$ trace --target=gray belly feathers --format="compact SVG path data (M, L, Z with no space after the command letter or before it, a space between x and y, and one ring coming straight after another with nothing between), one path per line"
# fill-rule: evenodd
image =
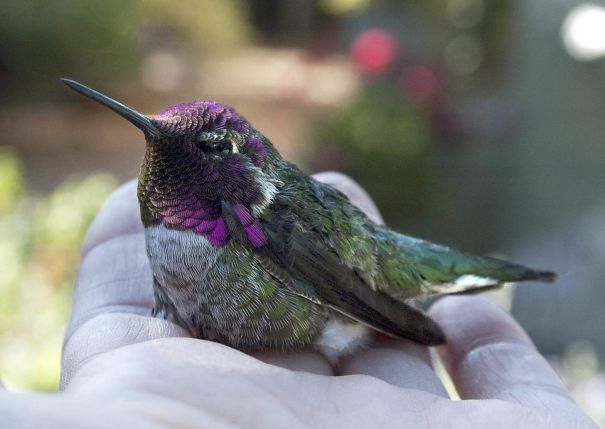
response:
M233 243L223 247L212 246L205 237L189 231L176 231L160 225L146 228L146 245L153 274L156 297L156 315L171 319L187 328L194 337L218 341L245 350L272 348L287 350L298 348L313 344L331 359L337 359L338 355L345 353L367 341L369 331L367 327L345 319L320 305L295 295L269 275L252 257L248 250Z

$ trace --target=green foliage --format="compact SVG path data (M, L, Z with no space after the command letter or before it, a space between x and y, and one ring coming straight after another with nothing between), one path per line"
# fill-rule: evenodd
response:
M362 185L375 200L388 223L394 226L400 226L410 219L422 214L432 205L432 200L435 190L431 188L432 171L429 160L429 147L431 132L423 106L409 102L390 86L375 84L365 88L356 99L320 128L317 139L319 143L316 149L317 167L321 169L339 169L350 175ZM344 165L330 165L330 160L325 157L326 152L333 152L336 146L337 152L336 157L340 160L345 159Z
M23 178L21 174L21 165L15 154L8 150L0 147L0 215L4 215L13 207L15 203L22 194L24 186L23 182Z
M26 195L20 165L15 155L5 149L0 152L0 254L0 377L6 383L15 387L48 390L56 389L58 381L61 345L67 317L81 242L88 226L101 204L116 184L112 177L102 174L94 174L81 179L68 180L53 191L48 197L37 199Z
M145 20L159 26L164 29L164 33L169 32L171 36L186 41L195 52L221 56L230 54L233 50L242 46L250 38L250 29L248 25L244 7L245 3L241 0L181 0L177 3L169 0L145 0L141 2L142 8L142 15Z
M81 0L77 1L65 0L26 0L0 2L0 65L11 77L23 81L36 81L48 76L54 79L62 74L85 74L98 77L107 77L120 74L133 64L135 36L134 29L134 17L137 12L137 2L133 0Z
M205 0L185 0L177 2L162 0L24 0L0 2L0 75L21 84L33 87L43 85L56 85L56 79L62 75L86 77L86 81L109 80L127 75L134 71L146 49L172 49L184 46L192 54L225 54L244 44L250 36L242 1L234 0L217 1ZM23 97L24 93L19 91L18 96Z

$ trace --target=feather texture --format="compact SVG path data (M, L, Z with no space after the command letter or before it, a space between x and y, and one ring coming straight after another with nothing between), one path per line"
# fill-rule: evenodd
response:
M553 281L555 276L552 272L537 271L496 259L477 256L406 236L374 223L342 194L330 186L316 181L283 159L270 142L230 106L210 100L200 100L171 106L156 116L148 117L78 82L63 80L69 87L111 109L141 129L146 136L147 148L139 179L138 194L151 268L153 272L156 303L154 314L173 320L186 328L196 337L215 340L244 350L295 349L314 344L333 360L343 353L348 353L367 342L367 326L395 337L410 339L425 345L441 344L445 339L439 325L407 303L410 299L435 294L471 293L495 287L507 282L530 280Z

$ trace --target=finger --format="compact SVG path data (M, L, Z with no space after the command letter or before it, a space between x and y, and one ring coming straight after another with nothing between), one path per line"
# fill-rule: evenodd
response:
M296 352L287 352L269 351L249 353L254 357L268 364L275 365L287 369L306 372L321 375L334 375L333 368L323 355L315 351L308 350Z
M73 295L72 312L66 334L66 342L73 332L90 319L102 313L118 311L135 314L149 314L153 305L152 277L145 249L143 232L136 194L136 181L130 181L115 190L103 205L90 227L84 242L81 262Z
M449 297L441 300L432 308L431 315L439 322L445 333L448 340L447 345L439 349L440 353L443 358L461 397L465 399L483 399L487 398L500 399L532 406L549 407L573 403L560 379L546 361L538 352L527 335L511 316L483 297Z
M125 346L161 338L174 337L188 337L189 335L184 329L166 320L122 312L104 313L90 319L73 332L64 342L61 366L61 388L64 389L83 366L92 359L103 354Z
M137 183L136 180L131 180L121 186L112 193L103 205L91 225L84 240L82 253L84 255L93 248L103 242L119 236L143 232L143 226L140 217L140 212L136 192Z
M393 385L403 388L417 389L444 397L448 397L447 392L432 367L430 354L428 348L409 341L396 340L380 336L370 347L343 359L339 367L339 373L343 375L362 374L375 377Z
M90 319L104 313L120 312L141 315L150 315L154 302L152 286L152 276L146 254L143 234L138 233L107 239L89 250L84 256L81 262L73 295L72 312L66 334L66 340L76 330Z

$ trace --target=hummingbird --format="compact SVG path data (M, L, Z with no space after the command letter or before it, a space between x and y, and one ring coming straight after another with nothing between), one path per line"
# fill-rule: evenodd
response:
M148 257L153 275L154 315L182 325L194 337L219 342L243 351L317 349L332 362L370 343L374 332L431 346L443 344L447 339L439 325L414 305L414 300L425 296L473 293L495 288L507 283L531 280L553 282L556 273L536 270L493 258L474 255L402 234L374 222L334 187L316 180L282 157L270 141L232 107L213 100L199 100L170 106L157 115L146 116L121 103L74 80L61 79L68 87L116 112L144 132L146 149L138 180L137 192Z

